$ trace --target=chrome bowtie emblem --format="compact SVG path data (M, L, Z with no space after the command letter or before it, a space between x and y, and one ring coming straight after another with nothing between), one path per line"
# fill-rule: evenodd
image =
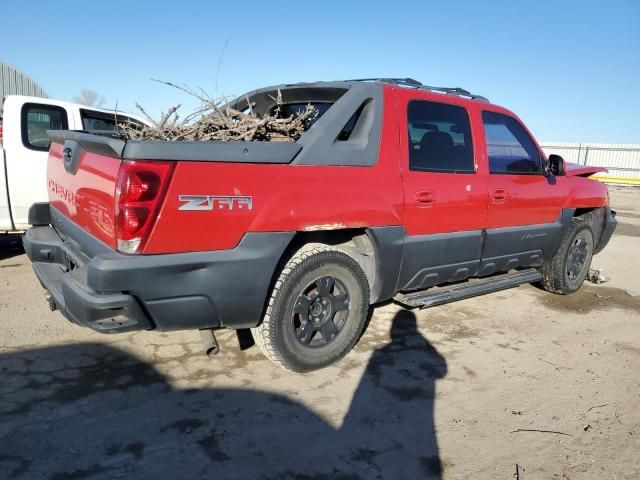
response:
M230 196L208 195L179 195L179 201L184 203L178 209L182 211L231 210L252 210L252 196Z

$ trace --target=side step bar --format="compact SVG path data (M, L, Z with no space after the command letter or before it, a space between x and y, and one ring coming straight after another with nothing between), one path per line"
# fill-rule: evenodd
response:
M408 293L399 293L393 299L404 306L426 308L444 304L485 294L499 291L511 288L523 284L536 282L542 279L542 276L538 270L532 268L479 279L475 279L460 283L431 288L426 290Z

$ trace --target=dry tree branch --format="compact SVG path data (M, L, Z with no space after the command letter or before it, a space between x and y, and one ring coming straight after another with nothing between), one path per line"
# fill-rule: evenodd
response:
M155 79L150 79L153 81L167 85L180 90L188 94L189 95L194 97L201 101L204 104L210 103L210 99L204 97L195 92L194 90L189 87L185 85L179 85L166 81Z
M166 113L162 113L160 121L158 124L158 128L163 128L166 126L175 126L178 118L177 111L181 106L181 103L175 106L168 109ZM170 124L166 124L169 120L175 113L175 117Z
M222 64L223 59L230 39L228 38L227 38L223 47L222 52L218 60L218 62L214 79L214 86L216 93L218 90L218 79Z
M509 433L530 432L547 433L551 434L555 434L573 437L573 435L566 433L558 431L551 430L537 429L517 429Z
M318 112L310 103L303 112L282 118L280 107L283 103L282 91L278 90L277 97L272 98L276 107L269 112L259 116L254 110L252 102L247 97L248 113L230 107L226 99L213 99L203 90L199 93L187 86L159 80L153 80L178 89L199 100L200 105L179 122L179 116L177 112L181 105L177 105L162 113L160 120L156 120L147 113L143 107L138 104L136 106L152 125L142 127L138 124L131 122L119 123L118 127L121 135L126 139L147 140L196 141L258 141L295 142L302 136L311 121L317 116Z
M147 120L153 124L153 125L158 126L157 122L150 116L140 104L136 103L135 105L138 110L144 115Z

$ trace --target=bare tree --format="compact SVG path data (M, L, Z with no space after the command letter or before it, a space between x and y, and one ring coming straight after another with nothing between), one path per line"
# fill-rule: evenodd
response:
M79 103L87 106L94 107L99 107L103 106L105 102L105 98L101 96L93 90L82 89L79 96L73 97L72 102Z

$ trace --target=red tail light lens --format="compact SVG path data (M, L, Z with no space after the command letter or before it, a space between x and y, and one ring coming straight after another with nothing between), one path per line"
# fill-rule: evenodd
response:
M116 188L116 237L118 250L124 253L137 253L141 251L155 221L173 169L174 162L123 161L120 167Z

